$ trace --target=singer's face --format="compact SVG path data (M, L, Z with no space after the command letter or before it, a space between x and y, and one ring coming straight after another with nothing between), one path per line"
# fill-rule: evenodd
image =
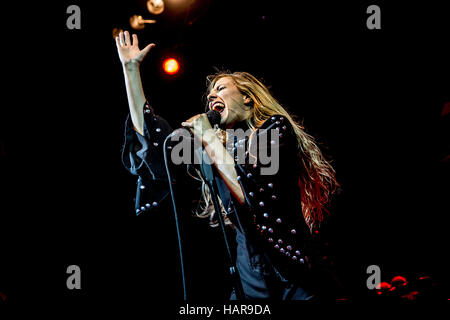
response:
M214 85L214 86L208 95L209 109L218 111L221 115L221 124L227 128L231 128L235 123L248 119L251 115L250 107L244 104L249 102L250 99L241 93L231 77L221 77Z

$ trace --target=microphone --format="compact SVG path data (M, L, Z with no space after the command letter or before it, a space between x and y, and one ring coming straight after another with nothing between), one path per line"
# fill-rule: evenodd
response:
M221 116L219 112L215 110L209 110L206 114L209 122L213 128L215 125L219 125L221 120ZM170 138L177 134L181 133L182 132L189 132L189 135L192 136L192 135L191 131L186 128L182 127L175 130L168 136Z
M221 116L219 112L215 110L209 110L206 114L211 125L213 128L215 125L219 125L221 120Z

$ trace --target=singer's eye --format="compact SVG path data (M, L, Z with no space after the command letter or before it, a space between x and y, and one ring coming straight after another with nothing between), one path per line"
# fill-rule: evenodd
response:
M217 90L220 91L226 87L224 86L220 86L220 88L219 86Z

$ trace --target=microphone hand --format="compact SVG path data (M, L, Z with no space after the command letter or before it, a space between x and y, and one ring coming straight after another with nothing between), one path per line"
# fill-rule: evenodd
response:
M198 114L183 122L180 124L184 127L195 129L195 127L199 127L205 130L205 129L209 129L213 127L217 124L217 125L220 124L221 118L220 113L214 110L211 110L206 113L200 114Z

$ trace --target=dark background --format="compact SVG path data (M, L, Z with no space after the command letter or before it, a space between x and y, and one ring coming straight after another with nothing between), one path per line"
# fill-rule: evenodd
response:
M191 6L177 7L168 4L156 24L137 32L142 47L151 41L157 44L141 66L145 93L155 110L175 127L194 114L202 112L206 75L214 73L215 68L249 72L264 80L280 103L298 117L332 161L343 190L337 197L323 235L328 241L338 277L345 288L340 296L353 300L370 300L373 295L366 287L366 267L373 264L380 266L383 282L401 274L411 281L428 274L447 297L447 234L448 162L442 161L448 151L447 118L441 116L445 103L450 101L448 52L449 20L444 6L423 1L418 4L374 2L347 3L343 1L308 3L264 1L219 1L195 0ZM110 1L93 4L87 1L63 1L53 5L37 3L7 5L2 12L4 78L1 123L1 158L2 194L0 223L2 243L0 290L10 301L119 302L178 301L182 298L175 228L169 202L159 211L143 216L135 217L133 200L136 180L122 166L120 158L127 102L121 67L112 34L113 28L131 30L127 19L136 13L152 19L143 1ZM220 232L184 212L183 227L189 298L198 301L220 301L228 299L229 289ZM82 291L71 291L66 288L66 267L72 264L80 265L82 272ZM368 30L366 9L371 3L381 6L382 30ZM81 30L68 30L66 8L73 3L81 7ZM173 77L164 76L160 64L169 54L181 60L181 72Z

